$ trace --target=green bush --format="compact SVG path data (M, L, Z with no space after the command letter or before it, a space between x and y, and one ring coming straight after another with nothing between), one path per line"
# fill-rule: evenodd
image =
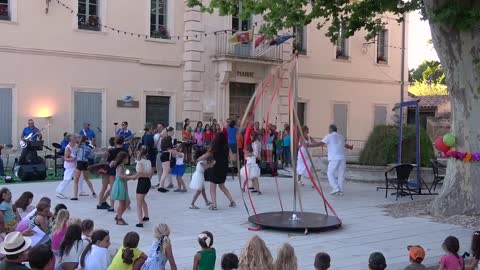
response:
M359 161L363 165L370 165L383 166L397 162L398 144L398 127L389 125L381 125L375 127L372 131L363 150L361 151ZM402 154L402 163L416 163L415 150L415 126L409 125L403 127ZM431 140L424 129L420 129L420 141L421 167L430 167L430 161L434 156L434 152Z

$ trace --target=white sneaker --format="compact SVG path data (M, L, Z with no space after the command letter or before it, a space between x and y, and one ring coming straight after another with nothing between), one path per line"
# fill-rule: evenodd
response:
M340 191L341 192L336 193L340 196L344 196L344 193Z
M330 195L334 196L338 195L339 191L335 191L335 190L331 192L330 191Z
M68 198L64 195L60 193L57 193L56 196L57 197L61 199L66 199Z
M90 195L85 192L81 192L80 191L79 196L88 196Z

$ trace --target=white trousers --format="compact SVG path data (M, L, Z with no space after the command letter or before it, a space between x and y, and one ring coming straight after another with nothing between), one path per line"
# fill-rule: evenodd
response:
M70 168L72 169L64 169L64 176L62 181L57 187L56 192L59 193L63 194L63 193L73 179L75 171L75 168ZM83 187L84 182L83 175L80 175L79 184L79 191L80 193L84 192L84 185Z
M56 191L58 193L63 194L65 190L73 179L75 168L67 168L69 169L64 169L64 174L62 182L57 186Z
M344 190L344 177L346 165L346 160L330 160L328 164L328 169L327 174L329 182L330 185L334 193L335 192L343 192Z

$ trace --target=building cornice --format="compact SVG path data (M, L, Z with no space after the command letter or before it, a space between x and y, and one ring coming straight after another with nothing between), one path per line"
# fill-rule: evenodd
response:
M180 67L182 62L179 60L170 60L150 59L146 59L142 58L121 56L102 54L87 53L66 51L56 50L52 50L32 48L28 48L5 46L0 45L0 52L12 53L25 54L40 55L61 57L70 58L86 59L91 60L99 60L115 62L134 63L146 65L166 66L171 67Z
M323 74L302 73L298 73L298 77L302 78L321 79L326 80L341 81L345 81L363 83L375 84L394 85L400 85L401 83L400 81L388 80L382 80L363 78L348 77L344 76L339 76Z

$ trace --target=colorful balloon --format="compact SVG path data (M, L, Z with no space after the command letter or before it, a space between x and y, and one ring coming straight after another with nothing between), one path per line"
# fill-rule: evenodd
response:
M449 147L453 147L456 143L456 137L454 135L450 134L445 134L443 137L443 142L445 145Z
M449 151L450 149L450 147L445 144L442 137L438 137L435 141L434 144L436 149L443 153L445 153Z

